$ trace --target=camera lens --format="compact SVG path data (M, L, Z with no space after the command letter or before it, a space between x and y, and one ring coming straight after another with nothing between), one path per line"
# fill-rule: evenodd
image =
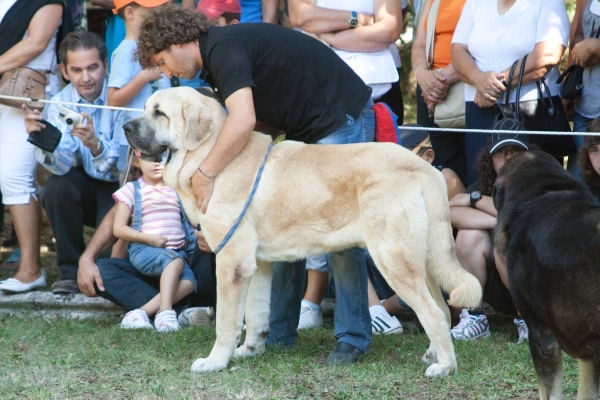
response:
M69 125L73 125L73 121L74 122L72 118L67 118L65 122Z

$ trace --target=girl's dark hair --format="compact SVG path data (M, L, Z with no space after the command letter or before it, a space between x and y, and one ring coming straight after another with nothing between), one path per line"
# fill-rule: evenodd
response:
M139 179L142 175L142 171L139 165L139 159L135 154L131 154L131 164L128 171L127 165L121 173L120 181L122 187L126 182L131 182ZM129 160L129 152L128 154L128 162Z
M476 158L475 164L475 168L477 175L479 187L480 192L484 195L491 196L493 188L497 175L493 165L492 156L489 151L491 145L486 145L479 153ZM540 150L539 146L529 143L529 151L533 151Z
M582 176L587 184L590 188L600 188L600 174L593 168L589 158L589 149L593 146L600 144L600 136L585 136L583 146L579 149L577 157L578 165L581 171ZM600 132L600 116L589 123L587 129L588 132Z
M480 192L484 195L491 196L494 183L497 177L497 174L493 167L492 156L489 151L491 147L488 145L483 148L476 157L475 168Z

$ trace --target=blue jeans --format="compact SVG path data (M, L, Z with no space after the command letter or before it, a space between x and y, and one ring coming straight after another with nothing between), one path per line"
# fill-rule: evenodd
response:
M372 331L370 315L368 309L366 256L365 249L354 248L330 254L326 257L331 266L335 284L335 294L334 323L336 340L350 344L364 352L368 350L370 344ZM298 337L297 328L299 321L300 309L305 287L305 260L274 263L271 297L270 332L266 344L282 344L287 346L293 344ZM375 118L371 108L374 102L368 101L360 116L355 119L349 115L346 124L328 136L320 140L317 144L343 144L369 142L374 140Z
M473 102L465 102L465 117L467 129L489 129L495 120L496 116L496 107L480 108ZM480 152L487 144L489 135L478 133L466 133L466 157L468 184L471 184L477 181L477 175L475 169L475 165L477 157Z
M187 260L187 254L181 249L174 249L154 247L145 243L131 242L127 249L127 257L135 268L140 272L145 275L159 278L166 267L177 258L182 258L184 265L179 280L187 280L193 283L195 291L197 282L192 270L189 266Z
M593 119L589 118L583 116L575 111L573 115L573 132L586 132L588 123ZM569 157L567 168L570 173L576 178L582 181L581 172L577 164L576 157ZM575 135L574 140L577 152L583 145L584 140L584 136L580 135Z
M134 268L127 259L107 258L96 260L105 289L104 293L95 286L96 293L102 297L122 307L128 311L140 308L159 293L160 277L152 277L144 275ZM173 308L180 309L189 306L209 306L214 307L216 303L216 293L215 258L214 254L205 253L196 248L195 252L188 262L197 281L197 290L176 304Z

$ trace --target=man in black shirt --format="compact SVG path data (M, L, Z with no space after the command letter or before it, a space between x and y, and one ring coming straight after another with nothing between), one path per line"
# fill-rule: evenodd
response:
M229 113L215 145L192 178L192 187L201 211L205 212L213 190L214 179L241 150L258 122L286 133L286 138L307 143L339 144L372 141L374 134L374 115L370 98L371 90L331 49L309 36L271 24L245 24L212 28L204 16L171 5L151 11L141 26L137 52L143 68L160 67L166 75L193 78L203 69L202 76L224 102ZM366 264L364 250L355 248L330 255L336 287L336 307L335 312L337 347L327 360L329 364L355 362L370 344L371 326L367 303ZM291 344L295 341L304 286L304 262L274 264L269 343ZM344 23L342 14L340 26L354 19L350 11Z

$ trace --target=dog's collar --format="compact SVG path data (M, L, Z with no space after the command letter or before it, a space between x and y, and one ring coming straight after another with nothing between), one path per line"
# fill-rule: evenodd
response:
M240 214L235 222L222 241L217 247L213 253L218 254L222 248L226 245L233 235L237 229L243 218L252 200L257 188L259 183L268 157L274 145L272 141L269 145L261 165L260 166L252 188L248 198Z

